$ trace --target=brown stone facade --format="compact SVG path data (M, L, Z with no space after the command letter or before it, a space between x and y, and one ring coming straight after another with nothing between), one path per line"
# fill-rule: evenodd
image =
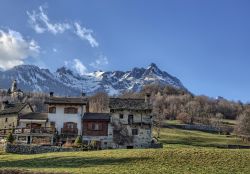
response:
M99 120L84 120L83 123L83 136L108 136L108 123L107 121Z
M33 112L32 107L31 109L30 105L28 105L21 110L16 113L9 113L8 115L8 113L0 115L0 129L11 129L16 127L17 125L18 127L18 116L19 114L23 114L31 112Z

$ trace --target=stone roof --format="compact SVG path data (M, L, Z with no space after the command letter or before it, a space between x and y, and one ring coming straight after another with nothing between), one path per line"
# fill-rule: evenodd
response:
M122 109L133 110L152 110L152 105L148 104L144 99L139 99L123 98L110 98L109 101L109 108L112 109L120 109L124 110Z
M29 113L21 115L20 116L19 118L21 119L36 120L47 120L48 118L48 114L46 113L30 112L32 113Z
M24 108L28 105L30 104L27 103L18 103L14 104L8 104L6 108L5 109L0 111L0 115L6 115L19 113Z
M83 117L83 120L100 120L109 121L110 119L110 114L106 113L85 113Z
M50 97L49 99L45 101L45 104L65 104L80 105L86 105L87 101L87 98L85 97Z

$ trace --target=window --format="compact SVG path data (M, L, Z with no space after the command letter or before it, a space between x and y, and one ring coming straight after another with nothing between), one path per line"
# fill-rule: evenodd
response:
M77 128L77 123L71 122L65 122L63 128L68 129L73 129Z
M64 108L64 113L67 114L77 114L78 113L78 109L73 107L66 107L68 108Z
M55 126L55 122L50 122L50 126L54 128Z
M119 116L120 119L123 119L124 117L123 113L122 115L121 113Z
M128 118L128 124L132 124L133 122L133 115L129 115Z
M56 113L56 107L49 107L49 113Z
M5 118L5 122L8 122L8 118Z
M97 131L102 130L102 124L100 123L89 123L88 125L88 129L91 130Z
M138 129L132 129L132 135L138 135Z
M67 129L74 129L74 123L67 123L67 127L66 125Z

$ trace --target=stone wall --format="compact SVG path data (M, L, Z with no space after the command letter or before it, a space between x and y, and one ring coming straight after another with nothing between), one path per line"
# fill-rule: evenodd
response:
M215 127L211 125L206 125L200 124L188 125L189 124L185 125L184 126L185 129L196 130L208 131L215 132L232 132L233 130L233 128L225 126L217 127Z
M163 127L171 128L175 128L191 130L197 130L211 132L225 132L225 133L229 132L230 133L234 131L232 130L234 130L232 126L226 126L216 127L211 125L195 124L182 124L178 125L168 125Z
M78 151L82 151L85 149L79 148L70 148L54 146L47 146L31 145L27 145L21 144L23 145L13 144L9 144L9 143L4 147L4 151L8 153L25 154L37 154L41 153L58 152L71 152Z

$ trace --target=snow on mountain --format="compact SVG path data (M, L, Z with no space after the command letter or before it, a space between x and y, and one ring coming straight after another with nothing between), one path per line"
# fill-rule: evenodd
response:
M0 88L9 89L11 82L15 79L17 80L19 87L25 91L47 92L54 91L57 95L72 96L79 95L81 91L91 94L100 91L105 91L112 95L118 94L123 91L128 90L137 91L141 89L144 85L148 84L157 83L165 85L170 85L179 88L185 89L180 80L172 76L166 72L159 69L156 64L152 63L146 68L134 68L130 71L122 72L124 71L109 71L105 72L101 71L98 71L83 75L78 74L65 67L58 68L55 73L51 73L48 69L40 69L39 67L32 65L23 65L17 66L12 69L5 71L0 72Z

